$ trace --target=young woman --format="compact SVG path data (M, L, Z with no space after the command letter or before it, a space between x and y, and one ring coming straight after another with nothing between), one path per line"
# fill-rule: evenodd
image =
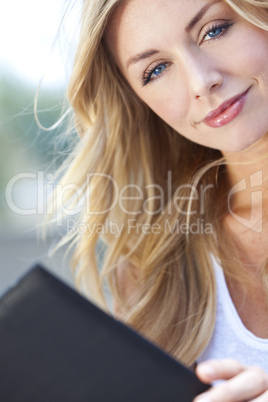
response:
M106 278L112 292L115 316L123 320L188 366L198 362L196 372L200 379L209 383L225 379L200 396L195 401L268 401L268 222L267 218L268 130L268 1L246 0L168 0L102 0L84 1L80 39L69 88L69 99L74 111L77 129L81 138L61 185L73 184L82 209L77 225L69 235L75 239L76 249L73 260L77 280L100 306L107 308L101 285ZM100 239L105 246L102 268L99 277L96 260L96 246Z

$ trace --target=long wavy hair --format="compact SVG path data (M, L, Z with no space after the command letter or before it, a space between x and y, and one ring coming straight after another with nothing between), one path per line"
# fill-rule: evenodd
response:
M188 365L192 364L208 344L214 328L216 311L214 270L211 261L211 253L219 258L227 275L234 275L231 269L239 259L234 247L222 228L222 219L227 212L226 197L229 185L221 152L190 142L167 125L136 96L119 71L105 44L104 35L106 26L114 11L122 1L118 0L84 0L82 14L80 37L68 92L69 101L74 112L76 127L80 137L77 147L65 165L65 173L61 180L61 189L71 185L80 191L75 192L80 208L77 229L67 233L64 241L71 239L75 247L72 264L78 286L103 309L109 311L105 289L108 285L113 297L124 311L124 321L172 355ZM262 29L268 30L268 0L224 0L231 7L241 16ZM131 278L139 291L135 303L128 304L118 285L117 273L119 261L127 260L139 269L139 279ZM59 198L69 205L74 205L74 192L64 192ZM97 263L99 252L103 253L102 264Z

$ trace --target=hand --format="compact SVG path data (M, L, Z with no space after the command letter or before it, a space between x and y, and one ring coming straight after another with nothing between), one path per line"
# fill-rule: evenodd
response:
M243 365L237 361L230 359L226 359L222 360L209 360L198 365L196 369L196 373L200 380L206 383L211 383L217 380L228 380L219 383L206 392L201 394L195 398L193 402L237 402L241 401L268 402L268 373L258 367L251 367Z

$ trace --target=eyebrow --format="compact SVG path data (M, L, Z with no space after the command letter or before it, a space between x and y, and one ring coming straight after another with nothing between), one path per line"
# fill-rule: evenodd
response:
M210 8L212 6L217 3L221 1L222 0L217 0L213 2L204 6L193 18L187 26L185 30L188 33L193 29L196 24L200 21Z
M151 49L144 52L138 54L133 57L130 58L127 63L127 69L131 63L132 64L136 63L140 61L148 58L155 54L159 53L159 51L154 49Z
M217 3L223 0L216 0L211 3L204 6L193 18L190 22L185 29L186 32L189 33L199 21L200 21L210 8L212 6L216 3ZM139 53L128 60L126 64L127 68L132 64L134 64L138 62L146 59L158 53L159 53L159 51L155 49L150 49L146 51Z

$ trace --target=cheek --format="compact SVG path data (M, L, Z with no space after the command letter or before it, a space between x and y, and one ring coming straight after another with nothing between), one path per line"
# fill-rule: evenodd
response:
M259 51L258 51L256 55L255 54L254 63L252 59L251 61L252 65L253 72L254 71L256 76L260 83L261 83L265 86L263 87L267 93L268 81L268 39L267 42L263 43L263 46L259 46L262 44L257 45Z
M159 87L152 90L148 96L143 97L143 101L161 118L168 124L174 127L184 127L187 121L188 116L190 100L186 87L181 84L177 87L170 88L164 91L163 90L164 83L159 83ZM157 82L150 84L157 86L158 84Z
M247 70L252 74L253 78L255 78L259 81L264 79L267 83L268 65L268 43L258 43L257 46L255 44L255 49L253 48L249 55L246 66L247 66Z
M248 29L241 33L235 42L237 44L233 47L233 51L229 55L230 66L232 65L240 71L240 76L247 76L247 78L254 78L258 80L265 76L267 82L268 64L267 62L268 58L268 32L266 32L257 28L253 27L254 28Z

